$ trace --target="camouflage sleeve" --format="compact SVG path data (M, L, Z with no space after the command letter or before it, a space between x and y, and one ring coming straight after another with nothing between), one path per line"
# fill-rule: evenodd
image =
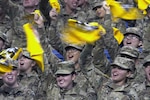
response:
M92 59L93 59L91 54L94 46L90 44L86 44L82 52L81 53L79 62L80 62L81 69L83 73L87 73L87 70L91 63L92 63Z
M61 22L55 21L54 22L52 19L51 24L48 30L48 43L52 45L51 46L55 49L61 54L63 55L63 44L60 38L60 34L61 28L63 26L58 25L62 23Z
M26 89L22 90L24 91L22 95L24 98L24 99L29 100L34 100L35 98L35 92L33 90L29 89L24 88Z
M108 65L109 63L109 62L106 57L104 53L104 46L103 42L104 44L103 40L104 41L103 37L100 37L102 38L97 41L96 42L95 48L93 50L93 63L95 67L104 73L107 73L109 69Z
M149 33L150 31L150 27L149 25L146 29L146 31L143 37L143 46L145 51L149 53L150 53L150 44L149 46L150 42L150 37L149 39L150 35Z
M113 32L113 28L111 26L111 22L110 21L106 21L107 24L102 26L106 29L106 33L103 37L103 42L105 47L108 51L112 61L113 61L116 56L116 55L118 51L119 46L117 41L114 37Z
M14 20L12 19L16 17L17 14L18 16L19 11L21 8L22 7L14 3L10 0L1 0L6 2L3 2L6 8L4 8L8 10L6 10L7 14L8 15L9 15L12 20Z

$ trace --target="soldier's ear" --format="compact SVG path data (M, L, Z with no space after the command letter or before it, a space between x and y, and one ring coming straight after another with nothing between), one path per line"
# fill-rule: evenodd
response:
M129 70L126 76L126 77L130 78L131 74L131 70L130 72Z
M32 67L36 65L36 61L33 61L31 65Z
M139 43L139 47L140 47L144 44L143 43L141 40Z
M75 80L76 76L74 73L72 76L72 80Z

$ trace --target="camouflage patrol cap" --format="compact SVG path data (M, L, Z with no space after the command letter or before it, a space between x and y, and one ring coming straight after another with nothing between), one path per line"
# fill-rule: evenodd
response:
M93 7L92 10L96 10L97 8L101 8L103 5L103 1L96 1L93 3Z
M29 52L28 52L26 48L23 48L22 55L30 59L32 59Z
M125 33L123 34L125 35L129 34L133 34L137 36L141 39L142 39L142 34L140 30L138 29L140 28L134 27L130 27L128 28L127 28Z
M57 70L55 74L57 75L58 74L70 74L75 71L74 62L70 61L64 61L57 64Z
M113 68L113 66L117 66L123 69L127 70L134 71L135 65L133 60L127 58L121 57L116 57L114 61L111 65Z
M130 46L123 46L120 50L119 54L124 55L126 55L134 58L138 58L139 56L139 50L137 48Z
M147 64L150 64L150 55L148 55L145 59L144 57L144 61L143 66L146 67L147 67Z
M82 51L84 47L84 45L79 45L71 44L67 44L65 47L66 52L69 48L75 48L79 50L80 51Z

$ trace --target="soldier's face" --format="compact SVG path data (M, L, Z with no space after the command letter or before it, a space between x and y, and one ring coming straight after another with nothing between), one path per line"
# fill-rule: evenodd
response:
M70 75L58 75L56 76L57 84L60 88L65 89L71 89L73 86L73 81L75 78L75 74L71 75L73 74L68 74Z
M18 62L19 70L22 72L30 72L31 71L33 66L35 65L35 62L32 60L22 55L19 59Z
M104 8L102 7L96 9L96 14L98 17L103 18L105 16L106 12Z
M116 66L112 68L111 73L111 77L114 83L119 84L117 85L121 85L124 84L128 76L129 77L131 75L130 71L122 69L119 67Z
M142 41L140 41L139 37L133 34L129 34L125 35L123 42L123 45L126 46L131 46L136 48L142 45Z
M146 66L148 67L145 68L146 77L149 82L150 82L150 64Z
M70 60L76 63L76 61L77 63L80 56L81 51L77 50L79 49L73 48L69 48L68 50L67 48L66 55L66 59L67 61Z
M15 86L17 84L17 80L18 72L17 70L13 70L13 71L5 73L2 77L2 79L5 85L10 86Z
M39 1L40 0L23 0L23 6L26 7L33 7L37 5L38 5Z
M79 0L64 0L66 5L69 9L76 9L77 8L79 4Z

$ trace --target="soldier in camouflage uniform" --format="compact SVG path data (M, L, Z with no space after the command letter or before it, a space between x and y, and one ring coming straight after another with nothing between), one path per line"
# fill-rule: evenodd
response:
M135 64L135 69L137 70L135 70L133 75L130 79L129 81L132 82L132 87L133 85L134 89L135 87L137 92L141 91L141 88L139 88L145 79L144 70L143 71L143 67L142 63L143 65L143 60L141 61L139 57L140 52L139 51L137 48L129 46L123 46L120 50L117 56L128 58L133 60Z
M12 12L9 12L16 15L10 15L10 16L13 22L12 23L12 27L13 31L10 37L11 37L10 42L11 40L12 44L11 46L13 47L18 46L16 47L21 47L25 48L26 46L26 40L25 35L23 29L23 25L28 22L32 22L33 21L31 17L31 19L25 18L25 15L28 15L35 11L38 7L39 0L35 0L29 1L23 0L23 6L15 4L13 4L10 2L8 2L7 6L9 7L8 9Z
M21 53L19 58L18 61L19 70L20 72L19 77L19 81L25 88L29 88L30 89L36 94L38 93L38 88L40 84L40 76L41 72L38 66L35 61L35 60L32 59L29 52L25 49L23 49L22 53Z
M120 57L116 57L114 61L111 65L112 69L111 70L111 78L108 82L104 83L102 87L99 89L98 94L98 100L138 100L138 97L136 92L134 88L132 88L129 82L128 81L128 80L130 77L134 72L134 62L131 60L127 58Z
M79 87L83 87L86 88L90 93L90 91L94 92L93 87L92 89L91 84L87 83L88 82L88 78L83 72L83 71L81 67L83 66L80 66L79 59L81 54L84 47L84 45L77 45L71 44L67 44L65 48L66 54L65 52L65 57L67 61L71 61L75 63L74 65L76 74L76 79L73 81L79 84L78 85Z
M80 56L79 62L80 66L81 69L84 74L87 78L89 82L89 83L92 87L97 92L99 87L103 84L103 82L107 81L109 79L108 72L109 68L108 65L109 67L109 62L104 53L103 43L102 45L98 45L98 44L97 42L95 48L94 46L90 44L86 44L86 45L83 50Z
M6 48L4 47L8 47L6 46L7 42L6 39L6 35L0 31L0 52ZM0 75L0 86L3 84L2 80L1 79L2 79Z
M1 58L2 63L1 61L0 63L2 64L1 67L2 67L1 70L4 69L2 70L7 70L6 72L0 72L4 74L2 76L3 84L0 88L0 98L4 100L22 100L33 99L35 95L35 93L30 89L23 86L25 85L22 85L22 84L18 82L18 78L19 72L18 68L15 66L18 66L16 61L12 59L11 58L12 55L11 54L9 55L9 59L7 58L9 53L11 53L12 52L10 51L15 52L11 50L14 50L10 48L10 49L5 50L7 51L3 51L7 54L5 55L2 53L1 57L2 56L5 58ZM12 69L13 70L8 70L4 68L5 67L10 67L11 65ZM7 56L6 58L4 57ZM3 68L2 66L3 65Z
M86 88L82 87L78 87L78 83L74 82L76 76L75 72L74 63L70 61L66 61L59 63L57 66L58 69L57 70L55 74L56 76L56 84L50 84L47 90L47 100L61 100L59 99L66 100L95 100L95 95L90 93L87 93Z
M82 72L80 68L79 64L78 60L79 61L80 54L84 46L69 44L64 44L66 45L65 48L65 59L71 61L75 62L75 66L74 66L76 70L76 75L77 73L76 78L74 81L77 82L79 87L85 87L88 91L92 91L94 92L90 85L89 86L88 81L86 77ZM56 67L55 67L58 62L53 61L55 62L53 62L49 60L50 62L50 66L51 64L56 65L50 69L47 70L53 70L51 71L53 72L48 74L52 74L56 72ZM48 81L48 84L52 83L50 82L52 81ZM50 55L47 55L47 56L49 59ZM49 75L45 75L48 77L49 77ZM49 53L52 51L48 51ZM45 49L47 49L46 47ZM47 54L47 52L45 53Z
M99 2L95 2L93 6L93 9L92 9L94 12L94 14L90 13L95 16L92 16L88 17L88 22L97 22L104 27L106 31L106 35L103 36L104 42L103 41L104 45L104 47L107 51L108 49L108 52L111 58L111 61L113 61L117 53L118 49L118 44L116 40L113 35L113 30L111 25L112 23L111 19L111 15L108 13L107 12L108 9L105 7L105 2L97 1ZM91 17L93 18L90 18Z
M136 48L138 48L142 47L143 43L142 45L143 41L142 43L143 39L142 36L143 38L141 31L140 32L139 28L135 27L130 27L128 28L127 28L125 33L124 34L123 46L132 46Z
M19 72L19 70L14 70L10 72L6 72L2 77L4 84L4 85L0 87L0 98L4 100L26 100L33 99L35 95L35 93L30 89L25 88L23 84L22 86L18 81L17 79Z
M142 92L139 93L139 96L140 100L149 100L150 98L149 91L150 93L150 70L149 72L150 68L150 55L148 55L144 60L143 66L145 71L146 80L144 81L142 87L141 85L141 89L143 86Z

